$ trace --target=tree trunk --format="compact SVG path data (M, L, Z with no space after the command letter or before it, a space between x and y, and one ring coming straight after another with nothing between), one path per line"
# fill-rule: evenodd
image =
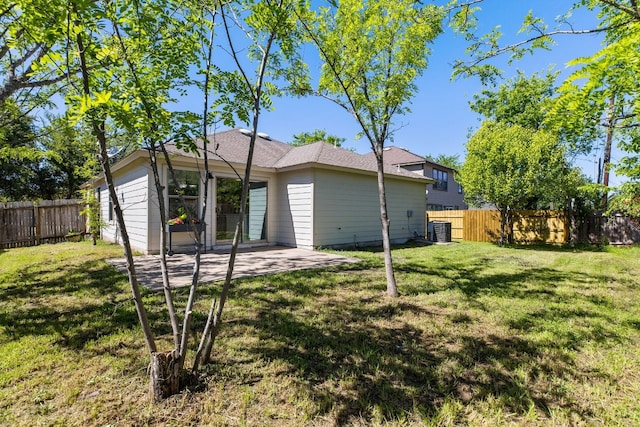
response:
M180 376L182 363L180 363L179 357L176 359L172 350L165 352L155 352L151 354L150 373L150 396L154 402L160 402L168 397L178 393L180 389Z
M384 167L382 149L376 151L377 169L377 177L379 198L382 232L382 239L385 265L385 269L387 284L387 295L391 297L397 297L398 295L397 286L393 268L393 264L389 231L390 225L390 221L388 216L386 198L386 192L384 182Z
M100 154L100 163L101 163L110 198L112 202L125 254L129 282L133 297L134 302L147 347L148 351L152 353L156 351L156 344L142 300L134 264L132 251L124 219L124 215L117 196L115 189L114 181L111 172L107 149L107 143L104 117L95 117L93 113L89 111L88 118L91 124L93 133L98 142ZM82 33L77 33L76 40L80 62L83 90L85 96L91 96L89 72L90 67L86 63L85 50Z
M501 211L501 229L500 246L503 246L505 244L512 245L514 241L513 234L513 225L514 221L513 214L513 210L509 207Z
M507 239L506 235L507 233L507 222L508 208L506 209L499 209L500 215L500 236L498 242L499 246L503 247Z

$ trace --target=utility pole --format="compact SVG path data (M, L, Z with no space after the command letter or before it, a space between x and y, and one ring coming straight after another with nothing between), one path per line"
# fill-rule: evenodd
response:
M602 201L603 209L606 209L608 201L608 196L609 174L611 153L611 149L613 134L613 130L615 122L614 113L614 108L615 102L614 95L612 95L609 101L609 116L607 120L607 132L604 152L603 171L603 179L604 191Z

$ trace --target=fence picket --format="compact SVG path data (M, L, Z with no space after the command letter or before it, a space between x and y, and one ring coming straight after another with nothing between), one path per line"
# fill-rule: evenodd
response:
M454 210L452 211L427 211L427 221L441 221L452 222L452 240L459 240L485 242L498 242L500 231L500 217L497 210ZM517 211L516 218L514 222L514 238L516 242L532 242L563 243L567 241L568 235L568 222L563 211Z
M83 200L79 199L44 201L34 202L16 202L0 203L0 248L8 248L37 245L44 242L55 242L63 240L68 233L72 230L84 233L86 229L85 219L80 213L84 208Z

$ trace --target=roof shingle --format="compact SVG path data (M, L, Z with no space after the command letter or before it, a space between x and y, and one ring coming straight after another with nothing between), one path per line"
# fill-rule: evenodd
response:
M363 155L323 142L316 142L311 144L295 147L270 138L262 137L257 134L252 165L259 167L280 169L312 164L354 169L372 172L377 172L375 157L371 153ZM233 129L209 135L208 140L208 148L209 158L215 160L225 159L226 162L244 164L248 156L250 136L245 130ZM385 173L394 175L420 179L421 177L396 166L385 160ZM187 153L172 145L168 145L167 149L170 153L193 157L197 156L192 153ZM198 144L202 150L202 140ZM412 155L423 160L420 156Z

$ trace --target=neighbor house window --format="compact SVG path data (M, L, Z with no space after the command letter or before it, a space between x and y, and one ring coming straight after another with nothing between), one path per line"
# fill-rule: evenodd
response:
M463 188L461 184L458 184L458 194L462 194L463 192Z
M198 212L198 205L200 190L200 177L199 173L195 171L175 170L175 182L169 173L168 194L168 218L173 218L178 217L184 214L190 219L199 217ZM181 195L184 202L184 206L180 200Z
M448 172L433 168L432 178L436 181L433 185L433 189L443 191L447 191L448 185L447 187L448 181Z

